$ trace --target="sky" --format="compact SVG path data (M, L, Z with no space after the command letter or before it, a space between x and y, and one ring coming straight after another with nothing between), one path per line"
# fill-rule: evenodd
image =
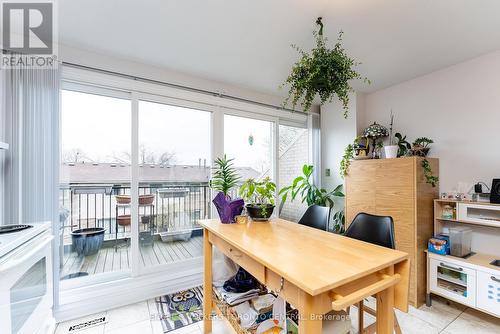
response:
M62 152L64 161L74 161L77 151L79 161L98 162L107 162L130 161L131 131L131 102L127 100L62 90L62 116L61 120ZM150 102L139 101L139 144L144 156L152 156L157 162L163 153L172 156L171 164L186 165L198 165L199 159L206 160L209 165L211 161L210 136L210 112L185 108ZM236 166L253 168L260 172L264 172L270 167L271 155L271 140L272 126L271 122L226 115L224 121L224 150L229 158L234 158ZM253 138L253 143L249 138Z

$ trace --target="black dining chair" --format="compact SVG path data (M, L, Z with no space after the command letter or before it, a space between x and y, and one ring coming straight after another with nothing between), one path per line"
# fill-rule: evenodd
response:
M374 244L385 247L395 249L394 232L394 225L392 217L388 216L380 216L364 213L359 213L354 219L345 232L344 236Z
M299 224L311 227L322 230L327 231L329 222L330 214L331 209L329 207L325 207L317 205L310 205L307 209L301 218L298 223Z
M395 249L394 224L392 217L388 216L380 216L364 213L359 213L354 219L345 232L344 236L389 248ZM359 333L364 333L363 314L365 311L371 315L376 316L376 311L365 305L363 300L358 303L358 325ZM394 315L394 327L396 334L401 334L401 330L395 313ZM376 322L365 329L369 333L373 332L376 325Z

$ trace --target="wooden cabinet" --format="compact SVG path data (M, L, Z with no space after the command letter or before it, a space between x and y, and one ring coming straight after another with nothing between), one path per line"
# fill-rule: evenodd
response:
M425 302L426 286L426 256L424 251L427 247L427 242L433 233L433 200L438 197L438 189L426 183L421 164L423 159L419 157L407 157L394 159L364 160L352 161L345 182L346 198L345 205L347 226L359 212L364 212L377 215L385 215L390 216L394 219L396 248L409 254L411 263L409 302L415 306L420 306ZM437 159L427 158L431 166L434 176L439 174L439 164Z

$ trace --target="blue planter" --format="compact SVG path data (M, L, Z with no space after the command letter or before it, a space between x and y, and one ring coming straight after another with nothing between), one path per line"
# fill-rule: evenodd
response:
M86 256L96 254L102 246L104 240L104 236L105 228L83 228L71 232L72 238L72 251L75 251L80 257L81 255Z

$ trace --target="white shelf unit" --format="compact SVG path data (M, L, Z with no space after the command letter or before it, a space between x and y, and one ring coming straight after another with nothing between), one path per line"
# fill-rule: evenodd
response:
M431 306L431 294L438 295L497 317L500 317L500 266L493 264L495 260L500 260L500 254L491 255L478 253L465 258L461 258L448 255L446 256L427 252L427 305ZM500 205L487 203L446 200L436 200L434 208L434 234L441 234L443 227L453 224L465 224L487 226L491 228L500 228ZM456 213L453 218L443 218L442 215L444 206L451 206L455 208Z
M0 150L8 150L9 148L9 144L4 142L1 142L0 140Z

